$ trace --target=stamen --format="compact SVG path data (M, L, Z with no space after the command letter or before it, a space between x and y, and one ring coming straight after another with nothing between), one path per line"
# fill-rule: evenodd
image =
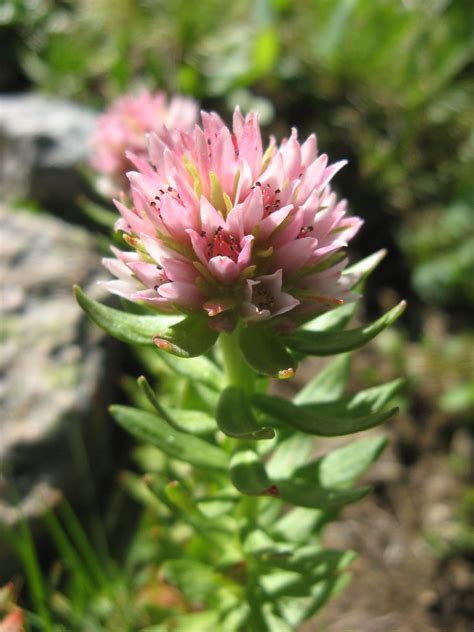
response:
M226 256L236 262L241 251L240 245L235 237L231 235L227 235L223 233L223 227L219 226L215 232L214 239L208 243L208 254L209 258L217 256Z

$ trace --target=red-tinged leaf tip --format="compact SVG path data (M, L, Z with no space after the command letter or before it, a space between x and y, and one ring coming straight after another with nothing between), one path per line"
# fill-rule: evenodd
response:
M15 608L14 610L9 613L6 617L0 621L1 630L5 630L5 632L21 632L24 628L25 619L23 613L19 608Z
M142 479L144 483L148 486L151 486L153 482L153 477L151 474L147 473L143 475Z
M294 377L296 372L293 368L287 368L289 369L280 370L277 375L278 380L279 379L290 379Z
M232 308L232 303L227 301L216 302L214 301L209 301L204 303L203 307L207 312L209 317L212 318L219 315L219 314Z
M170 342L159 337L160 336L156 336L152 338L154 343L160 350L171 352L175 346L170 343Z
M263 495L274 497L278 497L280 496L280 492L278 488L275 484L273 484L267 489L262 492L262 496Z

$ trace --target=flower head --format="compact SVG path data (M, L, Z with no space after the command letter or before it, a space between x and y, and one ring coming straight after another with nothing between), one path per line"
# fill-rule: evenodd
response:
M289 313L295 322L352 299L350 288L355 281L342 273L347 261L342 251L361 225L360 218L346 216L346 200L338 200L328 183L346 161L329 165L326 154L318 155L316 137L312 135L300 145L296 130L279 147L273 138L264 153L257 113L251 113L244 117L236 108L231 131L216 113L202 113L202 128L196 125L192 132L150 134L148 160L127 154L138 169L127 174L131 187L131 203L115 202L121 216L117 224L132 251L114 251L115 257L103 262L118 279L106 283L111 291L134 301L143 301L151 307L169 311L189 311L206 310L213 324L235 322L237 318L252 322L280 318Z
M151 93L145 91L137 96L125 96L119 99L99 118L96 131L92 138L93 155L91 161L92 166L106 177L109 190L116 192L129 184L124 173L132 167L126 156L127 151L133 152L136 156L147 159L147 133L154 132L159 135L165 133L169 134L169 130L191 130L197 119L198 109L194 100L178 96L172 97L167 103L167 97L163 92Z

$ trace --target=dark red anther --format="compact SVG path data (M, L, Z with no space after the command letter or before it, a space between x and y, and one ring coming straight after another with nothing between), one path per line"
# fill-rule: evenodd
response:
M274 484L267 489L262 493L265 495L275 497L279 497L280 495L280 493L278 487Z

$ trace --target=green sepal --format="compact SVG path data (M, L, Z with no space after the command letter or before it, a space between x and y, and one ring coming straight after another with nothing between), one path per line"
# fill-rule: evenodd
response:
M369 325L345 331L316 331L300 330L288 335L283 335L282 340L291 350L304 355L310 355L323 356L346 352L356 349L364 345L375 337L382 331L389 326L394 323L403 312L406 306L405 301L401 301L397 306Z
M323 457L299 468L296 473L296 477L301 477L312 481L316 481L324 487L344 488L353 484L355 480L365 473L378 458L388 443L387 436L366 437L334 450Z
M323 369L298 392L293 399L293 403L300 405L312 402L323 402L334 401L341 397L348 383L350 374L350 354L341 354Z
M353 302L348 303L324 313L309 321L302 326L302 330L317 331L331 331L344 329L352 318L358 306L358 300ZM386 254L386 250L380 250L344 270L343 275L355 274L359 276L358 280L353 287L353 289L362 289L367 278L380 262Z
M171 354L184 358L190 358L202 355L210 349L215 343L219 333L209 328L209 317L205 314L193 314L171 326L164 332L155 336L152 341L161 349Z
M272 495L272 486L264 467L257 453L252 450L238 450L232 457L230 463L230 476L233 484L241 493L249 495Z
M274 429L268 428L263 428L257 424L250 405L249 400L244 390L233 386L228 386L222 393L218 402L216 415L217 423L221 431L225 434L232 437L242 439L252 439L256 440L265 439L272 439L275 435Z
M256 372L266 375L282 379L286 379L294 376L297 364L295 360L282 344L268 326L254 325L241 327L239 334L239 344L246 361Z
M145 316L128 313L103 305L86 295L79 286L75 286L74 291L76 299L81 307L92 320L108 334L128 344L145 345L153 345L153 338L170 327L182 320L181 316L162 315L150 316Z
M362 498L370 491L370 487L363 487L349 490L325 488L315 484L309 483L307 479L293 477L291 480L277 480L276 484L278 488L281 499L296 506L309 508L320 509L328 511L337 509L346 504L354 502Z
M115 405L110 407L111 414L122 427L136 437L152 444L159 448L170 457L201 467L218 470L227 470L229 459L225 451L203 440L188 434L174 429L157 415L130 407Z

